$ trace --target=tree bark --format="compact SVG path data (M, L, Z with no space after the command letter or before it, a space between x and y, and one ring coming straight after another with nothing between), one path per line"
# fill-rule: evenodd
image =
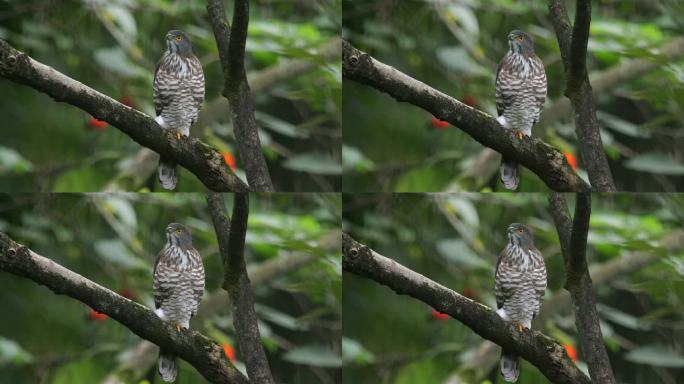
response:
M228 292L233 316L233 323L237 337L239 349L244 358L248 376L253 383L275 384L261 340L258 325L258 319L254 306L252 293L244 256L244 249L249 211L249 201L248 194L235 194L233 204L232 218L229 220L225 210L223 195L216 193L210 193L207 197L210 213L215 229L223 262L224 274L223 288Z
M564 348L554 340L537 331L525 329L520 333L514 325L503 320L490 308L467 298L407 268L359 243L347 234L343 232L343 270L370 279L387 286L399 294L405 294L424 302L439 311L448 314L465 325L484 338L494 342L531 362L553 383L590 383L589 378L576 367L567 355Z
M228 99L231 109L233 126L240 157L244 165L249 185L255 191L266 192L274 190L266 162L261 147L254 111L251 93L247 79L244 65L245 49L249 19L249 0L235 0L234 4L232 26L229 26L226 20L223 0L207 0L207 10L219 51L219 55L224 74L224 84L223 95Z
M586 167L593 191L612 192L616 189L603 147L596 112L596 106L586 67L586 58L591 16L591 0L577 0L574 26L570 26L564 0L549 0L548 4L550 15L556 34L560 49L566 76L566 84L565 95L570 101L574 110L575 130L582 160Z
M213 341L193 330L185 330L177 331L174 326L161 320L152 310L140 304L123 297L112 291L48 259L33 252L26 247L15 242L5 234L0 231L0 269L29 279L50 289L57 294L64 294L82 302L94 309L107 315L131 330L135 334L156 344L174 355L184 359L210 382L230 384L240 383L245 384L249 382L227 359L221 347Z
M575 314L575 321L583 353L589 368L589 372L593 382L600 383L616 383L603 341L595 298L586 259L586 250L591 210L591 195L587 193L578 193L576 198L574 219L570 218L565 198L562 194L554 193L549 198L550 210L554 220L560 241L566 272L566 280L564 286L570 293Z

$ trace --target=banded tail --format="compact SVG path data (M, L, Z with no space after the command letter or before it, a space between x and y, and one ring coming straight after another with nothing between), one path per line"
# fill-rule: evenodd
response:
M517 355L510 354L502 350L500 362L500 367L501 373L504 378L506 382L517 382L519 375L519 364Z
M158 368L159 366L159 373L161 377L164 381L169 383L174 382L177 376L177 366L175 356L169 354L162 350L160 350Z
M162 158L160 158L158 169L159 180L163 188L168 190L172 190L176 187L178 180L176 165L175 163L166 160Z
M520 171L519 166L517 163L502 159L500 168L501 180L504 185L505 189L513 190L517 189L520 181Z

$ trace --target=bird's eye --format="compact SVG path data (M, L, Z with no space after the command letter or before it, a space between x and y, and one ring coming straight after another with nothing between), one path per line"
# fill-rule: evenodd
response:
M517 41L522 42L524 40L524 36L522 35L518 36L516 38Z
M178 41L181 41L183 39L182 35L179 35L174 38Z
M179 234L182 232L180 228L178 228L177 230L176 228L176 233Z
M518 228L518 230L517 231L522 234L524 231L524 229L522 228Z

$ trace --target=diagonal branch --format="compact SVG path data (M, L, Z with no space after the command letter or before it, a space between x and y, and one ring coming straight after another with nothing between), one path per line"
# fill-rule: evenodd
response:
M149 308L125 298L52 261L33 252L24 246L15 242L0 231L0 269L29 279L50 289L57 294L64 294L82 302L94 309L106 314L120 323L142 338L149 340L188 362L211 383L248 383L247 378L243 375L229 362L220 346L196 331L186 330L179 332L171 325L161 320Z
M244 65L245 49L249 19L249 0L235 0L234 5L232 26L229 26L226 20L223 0L207 0L207 10L217 44L221 63L224 73L224 84L223 95L228 99L231 109L233 125L240 158L244 165L249 185L256 191L273 191L273 187L266 162L262 151L255 117L250 88L247 79Z
M232 217L229 224L222 193L209 193L207 199L210 213L215 229L223 262L224 272L223 288L228 292L232 309L234 326L241 354L244 358L248 375L251 381L256 383L275 384L261 340L258 325L258 319L255 311L250 283L245 264L244 249L249 209L249 199L248 194L234 194Z
M612 192L616 189L603 147L596 112L596 106L586 67L586 58L591 16L591 0L576 0L575 26L571 27L565 6L565 0L548 0L548 7L559 45L566 76L566 83L565 96L570 99L574 111L575 129L580 152L588 174L593 191Z
M249 187L235 176L226 165L221 154L209 146L196 139L183 136L178 140L172 132L163 129L150 117L141 112L124 105L105 95L35 60L14 48L5 41L0 39L0 76L35 89L48 95L57 101L65 102L86 111L94 117L108 122L140 144L151 149L188 169L209 189L219 191L246 191Z
M549 198L550 210L554 220L560 241L566 270L566 276L565 287L570 293L575 314L575 321L582 349L589 368L589 372L593 382L600 383L616 383L603 341L592 283L586 260L586 250L591 210L591 195L587 193L578 193L576 197L574 219L570 219L565 197L561 194L553 193Z
M507 157L515 159L536 174L550 189L558 191L587 191L591 188L571 169L560 151L538 139L526 137L519 139L510 131L504 128L491 116L472 108L385 64L378 61L367 54L355 48L348 41L343 41L343 77L367 85L389 94L399 101L407 102L425 110L440 119L445 120L458 127L482 144L493 149Z
M554 340L536 331L525 329L520 333L511 323L505 322L490 308L467 298L403 266L388 258L378 254L366 246L359 243L344 232L343 237L343 268L345 272L350 272L370 279L387 286L399 294L405 294L424 302L439 311L448 314L465 325L484 338L492 341L521 356L532 363L553 383L590 383L590 379L574 365L567 355L563 347Z

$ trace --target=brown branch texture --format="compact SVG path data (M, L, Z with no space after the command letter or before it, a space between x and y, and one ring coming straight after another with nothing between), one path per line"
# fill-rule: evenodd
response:
M536 138L524 137L520 140L510 131L501 126L494 118L478 110L472 108L376 59L352 46L349 42L343 40L343 77L364 84L386 93L402 102L407 102L425 110L440 119L445 120L464 131L478 142L497 151L506 157L514 159L532 171L551 189L557 191L588 191L591 187L579 177L568 164L563 154L556 148Z
M490 340L524 358L534 365L553 383L563 383L586 384L590 383L589 378L577 368L567 355L561 344L537 331L525 329L521 332L516 329L514 325L503 320L490 308L467 298L390 259L375 252L366 246L359 243L344 232L343 237L343 270L375 281L392 289L399 294L405 294L426 303L442 313L448 314L468 327L483 338Z
M158 318L151 309L121 296L114 292L76 273L45 257L38 255L26 247L17 243L0 231L0 269L29 279L52 290L55 294L63 294L80 301L98 311L106 314L129 329L133 333L158 345L173 354L185 360L210 382L227 384L248 383L248 379L233 366L226 357L221 346L196 331L190 330L177 331L173 326Z

